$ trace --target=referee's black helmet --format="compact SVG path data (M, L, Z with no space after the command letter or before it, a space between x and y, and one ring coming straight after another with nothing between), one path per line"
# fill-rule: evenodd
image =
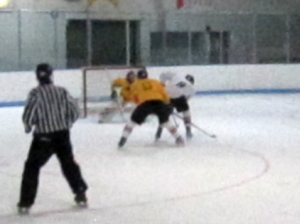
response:
M48 84L52 83L52 79L51 78L53 71L52 67L47 63L41 63L37 65L36 70L36 74L37 80L38 80L40 84Z

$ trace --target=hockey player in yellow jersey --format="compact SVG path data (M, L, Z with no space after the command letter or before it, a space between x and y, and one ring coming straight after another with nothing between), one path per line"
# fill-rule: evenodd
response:
M148 78L147 71L143 70L139 70L137 74L137 80L132 84L131 89L134 101L137 105L132 114L129 122L125 126L123 130L121 138L118 144L119 148L123 147L127 140L133 129L137 125L141 125L145 120L148 115L154 114L158 117L159 123L162 127L166 128L176 140L176 144L180 145L184 145L184 141L182 137L178 134L176 126L175 126L169 122L169 117L171 113L169 109L169 98L162 84L157 80Z
M134 102L138 105L143 103L146 101L155 100L159 100L165 102L163 103L169 104L170 100L162 84L156 80L152 79L144 78L138 78L135 83L131 86L131 89L133 97Z
M110 122L113 118L117 112L121 112L123 117L124 116L123 112L132 112L135 107L135 105L133 102L133 98L131 89L131 85L135 82L136 78L136 74L132 71L129 71L126 76L125 78L121 77L114 80L113 81L111 85L111 99L113 100L111 104L105 108L100 112L100 116L99 123L101 123Z

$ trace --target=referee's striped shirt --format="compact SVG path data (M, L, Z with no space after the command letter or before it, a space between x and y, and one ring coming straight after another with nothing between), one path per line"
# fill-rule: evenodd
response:
M52 133L57 131L66 130L70 129L73 123L75 122L79 115L77 104L65 88L56 86L52 84L48 84L46 85L40 85L30 91L25 107L22 118L24 124L30 127L34 126L35 128L34 133Z

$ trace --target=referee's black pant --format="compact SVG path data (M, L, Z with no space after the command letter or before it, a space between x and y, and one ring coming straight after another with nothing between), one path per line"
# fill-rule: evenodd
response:
M75 194L87 191L87 186L85 182L82 177L79 165L75 162L72 150L72 146L70 140L70 134L68 130L64 130L47 134L34 134L32 142L27 159L25 163L22 179L19 206L30 206L34 204L35 197L36 197L39 180L39 175L41 167L48 161L53 154L56 154L61 166L62 172L64 176L69 184L74 194Z

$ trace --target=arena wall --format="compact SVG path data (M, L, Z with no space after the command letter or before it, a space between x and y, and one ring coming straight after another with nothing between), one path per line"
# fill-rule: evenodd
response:
M157 67L147 67L150 77L157 78L162 72L169 71L191 74L195 76L195 83L197 94L222 94L245 93L296 93L300 92L300 64L280 64L276 65L242 65L198 66ZM28 72L8 72L0 73L0 106L17 106L24 105L29 90L37 85L34 72L29 70ZM81 70L55 70L54 77L55 84L66 87L74 97L79 98L82 96L83 83ZM108 85L107 77L103 77L103 81L98 85Z

